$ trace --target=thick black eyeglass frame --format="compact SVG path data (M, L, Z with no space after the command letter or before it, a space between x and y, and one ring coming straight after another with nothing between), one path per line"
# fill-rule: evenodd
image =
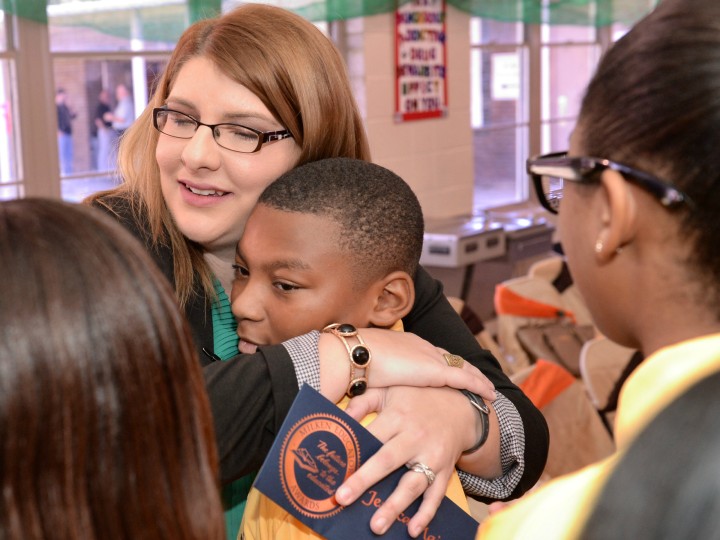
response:
M609 169L619 172L628 181L635 184L644 189L656 198L665 208L674 208L684 204L692 204L691 200L687 195L671 184L643 171L604 158L586 157L567 157L567 151L547 154L529 158L526 163L526 170L532 178L535 190L541 205L553 214L558 214L557 208L553 207L544 192L542 185L542 176L549 176L560 178L565 181L588 183L594 182L598 174L604 170ZM558 174L558 168L567 168L574 176Z
M265 143L282 140L288 138L292 138L292 135L288 129L282 130L265 132L241 124L229 123L208 124L204 123L185 113L164 107L153 108L153 125L157 131L168 136L184 140L188 140L193 137L180 137L163 132L158 125L158 116L164 113L172 113L182 115L195 123L196 127L193 136L201 126L209 127L216 143L221 147L230 151L241 153L253 153L258 152ZM247 152L232 149L220 144L217 139L215 128L221 126L233 126L242 128L255 133L258 135L258 144L254 150Z

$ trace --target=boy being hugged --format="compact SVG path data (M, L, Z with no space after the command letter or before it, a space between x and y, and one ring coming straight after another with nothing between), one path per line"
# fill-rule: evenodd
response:
M349 323L357 328L370 327L402 329L402 317L409 313L414 301L413 279L422 250L424 227L421 207L411 188L397 175L379 165L348 158L330 158L302 165L285 174L265 189L248 220L236 253L235 275L231 297L233 312L238 322L239 350L251 354L260 346L273 345L313 330L321 330L332 323ZM244 540L321 538L254 488L249 495L239 538ZM456 473L448 487L447 496L468 513L469 508ZM366 425L374 418L372 413L361 421ZM346 396L339 404L343 409L349 400Z

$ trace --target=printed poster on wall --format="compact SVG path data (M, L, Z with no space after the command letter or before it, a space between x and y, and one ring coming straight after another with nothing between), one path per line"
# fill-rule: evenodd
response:
M400 122L445 116L447 112L446 43L445 0L413 0L406 2L399 0L396 10L396 102L395 122Z

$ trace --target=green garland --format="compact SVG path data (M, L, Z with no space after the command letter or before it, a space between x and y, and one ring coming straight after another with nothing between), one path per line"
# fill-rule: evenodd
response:
M631 25L647 13L660 0L554 0L548 3L541 0L446 0L447 4L472 15L507 22L558 24L598 27L618 22ZM80 2L102 6L104 0L0 0L0 5L5 12L46 24L50 16L52 25L91 27L110 35L129 37L131 12L127 10L87 10L86 14L75 10L64 9L70 4L76 5ZM222 0L195 0L175 1L169 0L167 4L152 2L136 10L134 16L141 19L143 39L171 42L176 41L188 22L220 14ZM288 4L294 11L312 21L333 21L392 12L396 7L396 0L307 0L303 3L295 1Z

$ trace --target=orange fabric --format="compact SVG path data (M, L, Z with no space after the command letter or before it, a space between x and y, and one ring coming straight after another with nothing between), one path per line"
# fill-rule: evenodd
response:
M536 362L532 373L519 385L522 390L538 409L542 409L546 405L552 401L572 384L577 380L565 369L556 363L540 359Z
M573 312L568 310L564 310L556 306L540 302L520 295L510 289L502 284L498 284L495 289L494 302L496 312L501 315L510 315L526 317L531 317L554 318L565 316L573 322L575 322L575 317Z

